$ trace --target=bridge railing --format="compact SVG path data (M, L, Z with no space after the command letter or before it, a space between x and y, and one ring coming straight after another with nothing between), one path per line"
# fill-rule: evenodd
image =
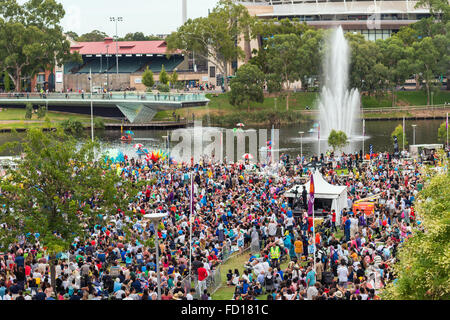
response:
M202 93L155 93L123 92L95 93L41 93L31 93L0 93L0 99L50 99L85 100L91 99L96 100L132 100L155 101L191 102L198 101L203 101L207 100L206 95Z

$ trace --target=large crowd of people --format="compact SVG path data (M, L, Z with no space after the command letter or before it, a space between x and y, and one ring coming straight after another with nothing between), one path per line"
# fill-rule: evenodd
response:
M282 155L275 174L268 174L263 165L250 163L213 163L205 160L193 166L186 164L150 163L145 160L126 158L125 162L110 165L125 179L144 180L149 182L127 208L120 208L104 217L105 225L92 228L87 239L77 239L68 251L58 253L53 267L39 239L34 244L20 239L5 252L0 253L0 300L158 300L157 263L160 267L161 300L210 300L212 293L207 281L225 259L234 251L250 256L243 271L228 269L226 285L235 287L232 299L239 300L343 300L366 300L379 299L378 293L388 281L394 281L390 266L395 260L398 247L419 224L412 205L423 185L419 162L395 157L387 153L380 153L369 162L363 162L358 154L348 155L324 155L318 169L329 183L347 186L348 208L340 212L323 210L321 224L312 229L312 217L307 214L306 206L296 215L289 206L285 192L315 169L306 166L308 160L298 157L292 161L286 155ZM353 201L376 195L378 199L373 214L352 210ZM167 217L158 225L149 224L142 216L153 212L167 212ZM158 236L160 246L158 262L154 247L145 245L143 241L144 236ZM190 220L191 172L194 186L194 214ZM133 217L123 214L127 210L133 211ZM51 276L54 267L55 279L53 287ZM347 170L338 174L338 169Z

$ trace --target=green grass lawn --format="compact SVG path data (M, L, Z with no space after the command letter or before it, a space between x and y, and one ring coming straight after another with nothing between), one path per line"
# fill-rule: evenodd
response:
M90 125L90 115L77 114L52 111L48 111L45 118L39 119L37 118L37 114L33 114L32 119L25 119L25 109L15 108L3 108L0 112L0 129L21 129L38 128L45 127L46 123L46 117L53 124L59 123L68 119L77 120L81 122L86 125ZM108 119L101 117L94 117L94 119L98 118L103 119L104 122L109 122L113 123L118 121L113 119Z

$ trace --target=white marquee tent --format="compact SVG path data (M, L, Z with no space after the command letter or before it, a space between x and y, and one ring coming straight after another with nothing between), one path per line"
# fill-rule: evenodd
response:
M341 186L333 185L327 182L317 170L313 173L314 179L315 194L315 199L332 199L331 209L334 209L336 213L337 222L340 222L340 214L342 210L348 206L347 199L347 190L346 186ZM303 185L296 185L287 192L286 195L288 197L295 197L295 191L297 190L297 194L301 195L303 189ZM309 194L310 182L309 180L304 186Z

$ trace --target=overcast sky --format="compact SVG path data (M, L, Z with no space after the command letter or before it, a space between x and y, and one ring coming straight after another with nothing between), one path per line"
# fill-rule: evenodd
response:
M147 35L152 34L167 34L175 31L182 23L182 0L56 0L63 5L67 14L61 23L65 31L73 31L80 35L91 31L95 29L105 32L112 37L115 33L115 23L110 21L109 17L123 17L123 22L118 23L118 35L123 37L126 33L133 32L142 32ZM212 9L217 4L218 0L187 0L187 17L191 19L208 15L208 9ZM19 2L25 2L25 0L19 0Z

